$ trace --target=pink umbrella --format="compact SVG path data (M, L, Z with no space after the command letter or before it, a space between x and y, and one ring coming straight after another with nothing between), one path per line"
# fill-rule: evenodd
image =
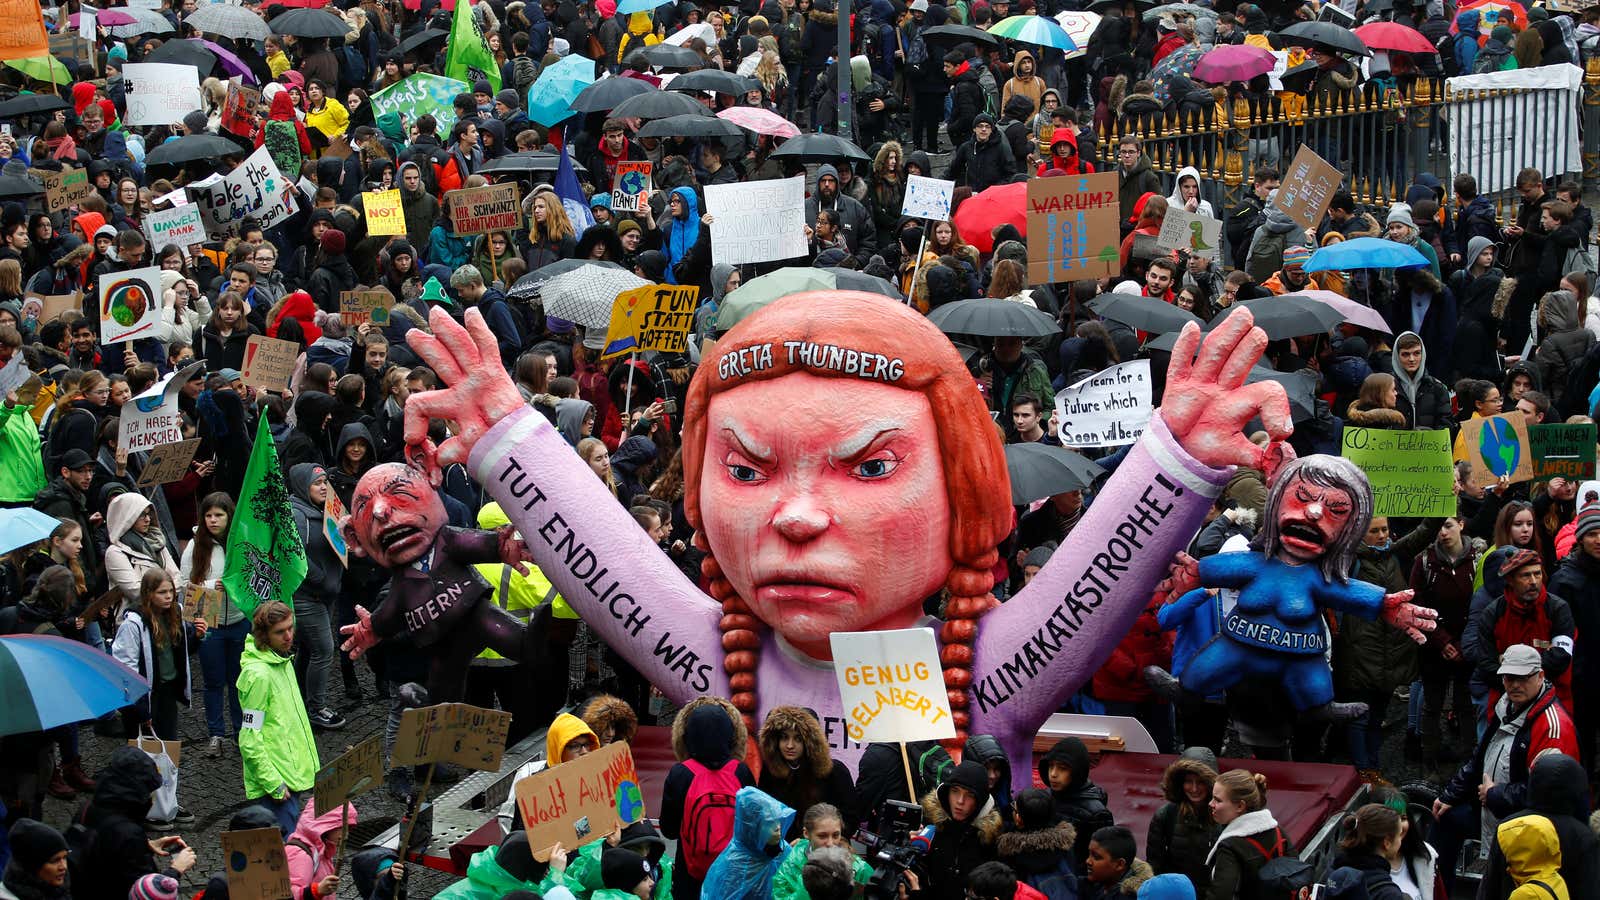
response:
M113 9L98 10L95 16L96 25L110 27L132 24L139 20L124 12ZM75 29L79 26L79 14L75 13L70 16L68 21L71 27Z
M1272 69L1277 59L1270 51L1251 45L1240 44L1218 46L1202 55L1193 70L1193 77L1209 84L1223 84L1235 81L1247 81Z
M796 137L800 134L799 129L792 123L778 114L759 107L742 107L736 106L724 109L717 113L717 117L724 119L738 126L760 134L764 134L782 138Z
M1297 292L1296 296L1302 296L1325 304L1340 312L1350 324L1388 334L1392 334L1391 327L1377 310L1331 291L1311 289Z
M248 65L233 52L210 40L200 40L201 44L212 53L216 55L223 68L231 74L240 76L247 84L257 84L257 78Z

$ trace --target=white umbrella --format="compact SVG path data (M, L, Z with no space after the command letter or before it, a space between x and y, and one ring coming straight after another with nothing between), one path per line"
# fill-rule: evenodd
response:
M137 21L129 24L114 26L108 29L109 33L118 37L127 38L145 34L158 34L173 33L175 29L167 18L160 13L149 9L128 7L116 10L132 17Z
M201 7L184 19L184 23L201 33L222 35L234 39L266 41L272 34L266 22L258 15L245 7L219 3L212 3Z
M1056 20L1080 48L1086 48L1102 17L1097 13L1086 11L1063 11L1055 16ZM1076 54L1068 53L1067 58L1083 54L1081 49Z
M541 294L546 314L571 321L589 328L605 329L610 321L612 307L618 294L652 283L626 270L596 266L584 266L554 277L544 284Z
M708 47L715 47L717 43L714 28L708 23L697 23L686 26L662 39L662 43L680 46L687 46L688 42L697 36L705 41Z

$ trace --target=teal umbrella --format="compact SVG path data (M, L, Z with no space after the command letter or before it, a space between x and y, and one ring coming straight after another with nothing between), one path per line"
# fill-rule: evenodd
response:
M572 53L544 70L529 90L527 99L529 120L550 128L577 113L571 105L581 91L595 81L594 60Z
M882 294L899 300L904 298L896 287L883 279L852 270L835 268L785 267L747 281L723 298L720 309L716 310L718 331L726 331L755 311L789 294L818 290L848 290Z

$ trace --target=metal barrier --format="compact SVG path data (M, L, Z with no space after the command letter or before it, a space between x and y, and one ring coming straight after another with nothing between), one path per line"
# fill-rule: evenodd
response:
M1221 214L1241 203L1256 168L1269 165L1282 173L1302 143L1347 173L1345 187L1359 203L1380 209L1402 199L1415 174L1428 171L1439 178L1449 196L1454 173L1450 169L1450 128L1479 129L1502 124L1483 120L1486 98L1509 104L1513 114L1502 117L1507 128L1543 128L1565 98L1554 92L1534 90L1454 91L1443 78L1418 78L1386 88L1371 80L1348 90L1313 91L1310 96L1278 93L1261 96L1236 95L1203 109L1138 113L1106 123L1099 130L1094 162L1101 172L1116 168L1116 144L1125 134L1140 138L1155 170L1169 185L1180 169L1191 165L1201 173L1203 194ZM1600 60L1588 60L1578 120L1582 129L1582 175L1586 188L1600 187ZM1473 172L1481 185L1514 183L1515 175L1526 163L1504 153L1499 163L1513 168L1505 172ZM1504 222L1514 219L1520 199L1510 188L1486 193ZM1543 172L1547 178L1579 175L1577 168L1569 172ZM1044 136L1041 153L1049 153Z

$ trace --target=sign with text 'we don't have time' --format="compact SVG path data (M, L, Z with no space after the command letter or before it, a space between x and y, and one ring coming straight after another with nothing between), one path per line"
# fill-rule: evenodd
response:
M956 735L933 630L924 628L861 632L836 632L829 636L849 738L863 743L941 740Z
M1027 184L1026 210L1029 245L1029 282L1035 284L1088 279L1115 275L1121 270L1118 185L1116 172L1061 177L1033 178Z

